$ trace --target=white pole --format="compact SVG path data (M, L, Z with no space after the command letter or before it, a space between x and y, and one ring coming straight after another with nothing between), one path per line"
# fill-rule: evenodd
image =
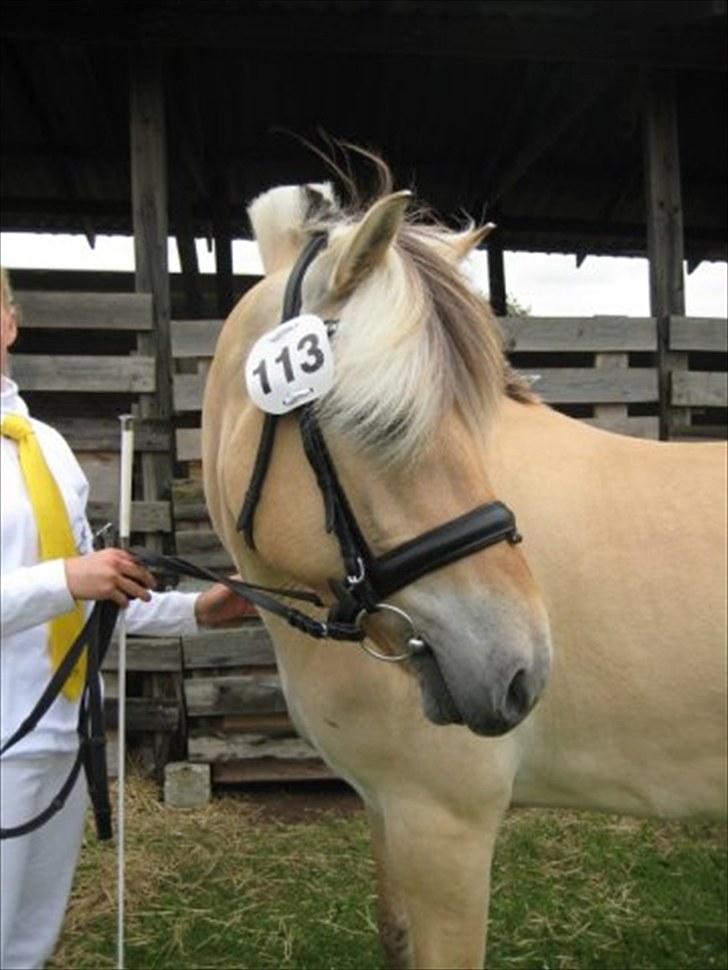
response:
M117 789L118 794L117 817L117 899L118 903L117 918L117 968L124 969L124 908L125 888L124 884L125 836L124 794L125 790L125 738L126 686L126 611L122 610L119 615L118 628L119 651L118 664L118 766ZM119 497L119 539L121 548L128 548L130 543L132 483L134 437L133 415L120 415L121 430L120 486Z

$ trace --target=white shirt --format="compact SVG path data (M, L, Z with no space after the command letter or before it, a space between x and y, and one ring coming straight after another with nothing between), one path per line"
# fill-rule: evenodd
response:
M38 562L38 532L19 462L17 443L2 436L0 473L1 579L0 644L0 738L4 741L15 731L36 704L52 674L48 645L47 620L72 608L74 602L68 588L62 559ZM31 418L14 382L2 375L1 412L29 417L46 461L64 498L79 554L92 551L92 533L85 515L89 486L84 474L63 437L48 425ZM150 602L132 601L126 612L128 632L162 636L180 636L198 632L193 608L198 594L168 593L153 595ZM2 758L39 756L61 751L70 752L77 748L78 703L60 695L34 730Z

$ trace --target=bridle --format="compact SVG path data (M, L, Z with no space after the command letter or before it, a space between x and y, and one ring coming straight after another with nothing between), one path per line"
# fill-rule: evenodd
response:
M512 511L501 501L489 502L416 537L377 557L372 553L360 529L339 479L317 419L313 402L294 409L305 454L315 474L324 504L327 532L336 536L344 566L344 579L329 581L335 600L323 622L294 610L288 610L288 623L313 636L334 639L359 641L368 652L385 661L402 661L427 648L412 619L405 611L385 601L393 594L431 572L504 540L514 544L521 540ZM237 524L250 548L255 549L253 524L255 512L263 490L274 442L278 416L266 413L253 471ZM383 611L395 615L406 624L406 649L393 655L379 652L366 643L363 622L367 616ZM328 242L326 234L320 233L313 236L302 251L287 280L283 302L282 323L301 313L303 280L308 269ZM330 333L334 334L338 321L325 321Z

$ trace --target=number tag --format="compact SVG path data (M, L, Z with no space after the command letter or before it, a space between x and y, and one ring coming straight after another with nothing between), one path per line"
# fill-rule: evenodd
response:
M259 339L250 352L245 365L245 380L250 398L263 411L273 414L283 414L323 396L333 385L334 374L333 353L325 325L321 319L311 314L305 314L285 322Z

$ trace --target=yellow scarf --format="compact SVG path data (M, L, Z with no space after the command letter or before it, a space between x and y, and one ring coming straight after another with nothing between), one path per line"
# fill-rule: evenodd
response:
M20 465L32 507L38 533L40 561L71 558L78 555L66 505L56 481L47 465L30 421L22 416L11 414L3 416L0 428L1 434L17 442ZM85 623L85 610L77 601L73 609L49 621L49 648L52 667L55 672ZM68 699L75 700L80 696L85 681L86 659L85 653L74 668L62 691Z

